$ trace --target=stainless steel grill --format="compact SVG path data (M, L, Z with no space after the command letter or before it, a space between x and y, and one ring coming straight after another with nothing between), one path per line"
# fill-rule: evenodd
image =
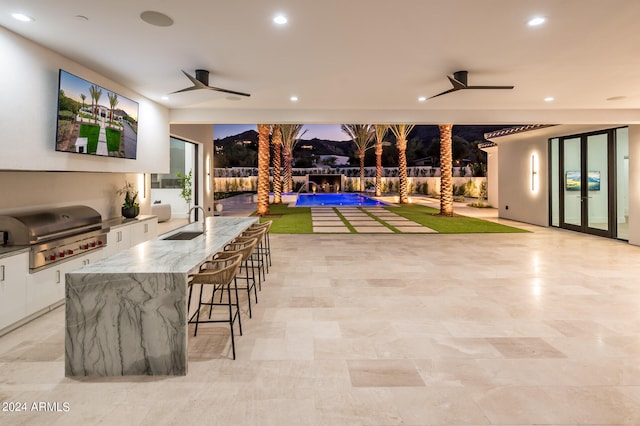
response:
M100 248L106 245L108 229L103 229L101 215L93 209L87 206L76 205L72 206L33 211L7 216L0 216L0 235L3 245L10 246L30 246L30 269L34 271L71 257L86 253L88 251Z

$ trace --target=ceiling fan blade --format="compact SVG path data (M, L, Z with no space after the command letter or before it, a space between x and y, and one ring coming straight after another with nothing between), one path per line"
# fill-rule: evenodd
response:
M460 90L462 89L453 88L435 95L428 98L429 99L430 99L444 95L450 93Z
M172 94L184 92L201 89L201 88L194 86L190 86L192 87L189 87L176 91L169 93Z
M205 86L204 88L215 91L238 95L241 96L250 97L251 95L247 93L230 90L211 86Z
M513 86L467 86L466 89L512 89L515 87Z
M194 84L195 88L202 89L204 89L208 87L208 86L204 84L193 76L192 76L183 70L182 71L189 80Z

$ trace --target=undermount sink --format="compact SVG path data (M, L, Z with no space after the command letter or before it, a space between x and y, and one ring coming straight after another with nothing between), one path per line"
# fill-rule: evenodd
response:
M184 231L169 236L162 239L165 240L191 240L203 234L203 232L199 231Z

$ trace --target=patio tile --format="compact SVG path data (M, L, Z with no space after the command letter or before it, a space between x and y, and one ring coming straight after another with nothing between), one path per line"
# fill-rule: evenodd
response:
M323 220L319 221L313 220L312 223L313 227L337 226L344 226L342 220L338 219L339 220L331 220L333 221Z
M359 233L393 233L393 231L385 226L380 225L382 226L362 226L358 227L354 226L355 230Z
M394 226L397 230L403 233L436 233L438 232L430 228L423 226Z
M379 222L372 219L370 220L349 220L350 224L355 227L360 226L385 226L379 223L381 222Z
M332 226L318 227L314 226L313 228L313 232L316 233L350 233L350 230L345 226Z

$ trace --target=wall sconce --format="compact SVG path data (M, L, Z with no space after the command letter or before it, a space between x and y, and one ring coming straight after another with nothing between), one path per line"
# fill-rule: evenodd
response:
M208 194L211 193L211 160L209 156L207 156L206 163L206 190Z
M531 192L533 193L537 193L538 189L538 160L537 155L538 154L534 153L531 156Z
M141 199L143 200L147 198L147 184L146 174L143 173L138 175L138 188L142 188L141 194L142 192Z

